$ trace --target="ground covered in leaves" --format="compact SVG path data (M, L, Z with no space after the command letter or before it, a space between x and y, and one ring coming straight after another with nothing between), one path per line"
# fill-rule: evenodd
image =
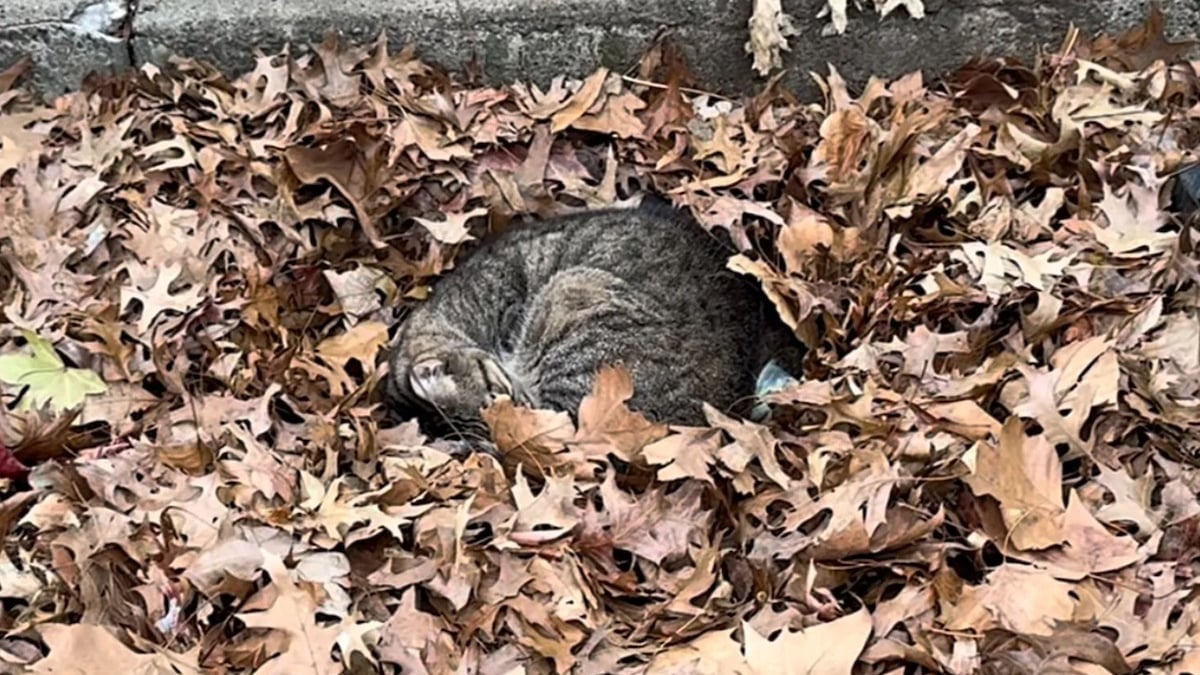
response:
M211 672L598 673L1200 672L1200 278L1191 223L1164 208L1168 177L1192 157L1200 121L1200 63L1182 62L1152 21L1120 39L1073 36L1033 65L977 60L936 84L911 75L851 92L833 69L820 78L825 100L801 103L773 83L751 100L732 101L697 90L667 44L650 51L636 74L598 72L581 82L493 88L451 79L385 43L351 49L329 40L307 56L263 55L254 71L234 80L192 61L103 82L40 107L19 90L20 65L0 74L0 476L0 671ZM497 403L487 416L500 455L459 456L380 406L381 359L390 326L476 239L520 216L609 204L649 187L692 211L704 226L732 234L731 266L755 278L811 350L807 370L770 397L774 416L762 426L711 411L709 428L664 428L626 409L629 381L607 370L576 416Z

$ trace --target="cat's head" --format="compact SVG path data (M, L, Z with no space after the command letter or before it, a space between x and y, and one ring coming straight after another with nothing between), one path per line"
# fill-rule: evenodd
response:
M493 355L481 349L458 347L435 347L408 354L402 344L390 364L393 394L403 401L420 407L430 422L436 425L477 424L481 422L481 411L502 396L508 396L518 403L528 404L522 389Z

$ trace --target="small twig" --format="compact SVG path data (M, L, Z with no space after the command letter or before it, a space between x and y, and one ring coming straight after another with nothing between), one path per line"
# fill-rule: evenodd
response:
M629 83L659 89L668 89L669 85L624 75L619 75L621 79ZM706 95L720 100L732 102L734 100L716 93L698 89L686 87L679 87L679 91L697 95Z

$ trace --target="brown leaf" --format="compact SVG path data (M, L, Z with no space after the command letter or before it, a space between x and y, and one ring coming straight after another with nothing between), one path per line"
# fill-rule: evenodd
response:
M694 118L695 112L692 106L683 96L678 83L673 78L664 93L653 100L643 114L645 122L645 135L651 138L661 136L684 129L690 120Z
M557 110L551 117L551 133L556 134L570 127L590 110L600 95L608 75L608 69L600 68L587 78L561 109Z
M446 630L446 624L440 617L419 610L416 605L416 591L410 588L401 595L400 602L388 621L382 626L379 648L381 661L396 664L408 671L425 673L427 660L439 651L447 650L446 642L450 640L450 635Z
M34 64L33 59L27 55L20 58L14 63L0 72L0 93L4 93L10 90L17 81L24 75L30 71Z
M702 509L701 501L704 492L698 483L690 482L668 496L661 490L654 490L641 499L619 489L611 473L598 490L604 506L591 508L584 513L580 540L590 542L611 542L611 547L630 551L660 566L666 558L684 555L690 552L692 542L706 539L713 512Z
M198 161L196 151L191 142L186 137L177 135L172 138L163 140L143 147L136 152L136 156L150 160L150 164L143 169L147 172L167 171L196 165Z
M781 467L777 454L778 442L767 427L744 420L736 420L721 413L706 403L703 410L711 426L724 430L733 441L718 451L717 455L726 466L735 471L741 471L751 459L756 459L766 476L778 486L785 489L791 484L791 480Z
M332 657L332 650L347 622L321 627L316 621L317 602L305 588L294 583L291 578L291 573L277 556L266 555L264 569L271 575L272 584L269 588L274 596L264 611L243 611L236 616L248 627L283 630L289 638L284 652L271 658L254 672L267 674L300 672L331 675L343 670ZM343 658L349 661L349 654L344 654Z
M580 512L574 503L576 494L573 480L569 477L559 478L548 476L542 492L535 496L526 481L523 473L519 473L512 491L517 511L510 538L523 545L532 546L556 540L574 530L580 524Z
M750 675L754 672L746 662L741 649L741 645L734 637L735 629L709 631L686 643L669 648L655 655L646 671L647 675Z
M436 120L419 115L406 114L404 118L395 128L392 133L393 153L415 144L428 159L438 162L443 162L456 158L468 158L472 156L470 149L462 142L446 142L448 139L445 127Z
M121 307L122 311L128 308L130 303L136 300L140 305L140 316L136 325L137 335L148 337L152 326L163 312L185 314L199 307L203 300L200 289L194 288L172 293L170 288L182 271L181 266L176 264L156 271L144 270L147 274L156 274L152 281L139 287L126 287L121 289Z
M814 151L812 158L812 166L817 170L827 175L831 183L849 183L860 175L861 170L860 166L869 154L868 148L873 144L875 134L878 133L876 125L859 110L854 108L835 111L822 122L820 131L822 140Z
M1052 635L1056 622L1071 622L1078 600L1073 596L1071 584L1056 580L1050 573L1023 565L1007 564L990 573L985 584L966 588L956 604L949 609L946 624L951 630L968 630L983 633L997 626L1021 634Z
M349 360L354 359L365 367L373 366L378 353L388 342L388 329L385 324L375 321L364 321L357 324L348 331L323 340L316 348L316 353L327 361L339 367L344 367Z
M571 445L581 448L588 456L595 457L611 451L628 463L647 445L666 436L668 432L667 425L652 423L642 415L629 409L627 403L634 395L634 383L629 371L621 367L611 366L602 368L595 377L591 393L581 401L578 417L580 426Z
M324 97L336 105L347 105L355 98L359 91L359 77L350 73L356 64L365 56L357 50L349 50L341 48L338 32L330 30L321 43L312 47L322 63L323 79L319 90Z
M364 318L383 307L378 292L382 290L389 299L395 296L395 285L384 271L377 268L362 266L355 269L340 273L330 270L324 271L324 277L332 288L342 311L353 318Z
M760 635L749 624L743 623L745 657L747 665L755 672L776 672L791 675L850 675L855 663L870 637L872 627L870 614L864 609L835 620L809 627L796 632L784 631L772 641Z
M1081 579L1088 575L1114 571L1136 564L1144 560L1147 554L1132 536L1122 536L1112 533L1091 514L1073 489L1069 497L1063 520L1064 545L1042 551L1023 552L1012 550L1005 544L1003 548L1012 556L1042 565L1061 579Z
M1195 46L1196 42L1192 40L1173 42L1166 40L1164 33L1165 21L1161 9L1157 3L1149 3L1146 21L1141 25L1133 27L1115 39L1103 34L1086 48L1097 55L1110 57L1123 65L1129 70L1140 70L1149 66L1156 60L1163 60L1171 63L1184 56Z
M783 11L780 0L754 0L752 14L749 20L749 39L743 48L753 56L753 67L759 76L765 76L773 69L782 66L781 51L791 51L786 38L798 34L790 16Z
M998 446L979 446L977 463L973 474L963 479L977 495L990 495L998 501L1013 545L1022 550L1044 549L1064 541L1063 524L1065 509L1061 499L1062 469L1059 459L1052 446L1042 436L1026 437L1018 417L1010 417L1004 424Z
M960 171L969 149L981 132L981 128L976 125L968 125L946 142L929 159L918 166L907 183L905 199L909 201L917 201L927 199L943 193L952 178Z
M448 244L459 244L474 238L469 231L468 223L471 219L487 215L487 209L479 208L467 212L443 214L445 220L433 220L421 218L415 218L436 240Z
M350 139L341 139L322 147L291 146L283 153L289 168L302 183L314 184L322 180L328 181L349 201L365 234L373 245L382 248L385 244L380 240L370 208L370 201L376 193L384 160L377 144L361 147Z
M173 673L181 671L177 667L198 672L197 653L136 653L120 641L105 627L86 624L43 624L37 628L50 650L50 654L33 665L30 672L37 673L63 673L86 672L91 664L103 663L105 669L128 673L149 672Z
M285 52L282 58L273 56L256 56L254 70L235 83L241 94L243 110L250 115L257 115L275 106L286 94L289 77L290 56L285 46ZM280 62L277 66L275 60Z
M577 433L568 413L526 408L515 405L510 398L504 396L482 411L483 419L490 429L492 439L504 459L505 464L510 467L520 466L539 475L550 475L559 467L577 467L583 464L583 456L569 449L567 445Z
M689 478L714 483L709 468L717 462L716 454L725 442L719 430L697 427L672 429L680 433L672 434L647 445L642 450L641 455L651 466L662 466L656 474L660 481L669 481Z
M26 126L32 122L43 118L39 113L16 113L12 114L0 114L0 178L11 169L15 169L28 159L39 156L43 148L46 134L28 130Z

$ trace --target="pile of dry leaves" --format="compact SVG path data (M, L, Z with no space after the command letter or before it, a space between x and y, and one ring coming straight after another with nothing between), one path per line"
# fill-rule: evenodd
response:
M634 75L600 71L583 81L493 88L457 81L382 42L361 50L328 40L311 54L262 56L253 72L234 80L193 61L102 82L39 107L16 87L20 66L0 74L0 536L0 671L102 672L707 673L1198 673L1200 663L1200 276L1193 225L1163 208L1166 181L1200 146L1200 63L1182 63L1156 17L1128 36L1087 40L1076 34L1031 67L1004 60L975 61L934 86L916 74L851 92L834 70L820 79L826 100L804 105L774 83L745 103L699 92L668 45L653 48ZM419 300L472 241L520 216L607 204L647 187L668 195L741 249L729 265L755 277L812 352L800 380L771 395L774 417L764 426L710 412L709 428L664 428L626 408L631 383L621 370L606 370L576 416L496 404L487 417L503 458L458 455L381 407L378 362L397 312Z

